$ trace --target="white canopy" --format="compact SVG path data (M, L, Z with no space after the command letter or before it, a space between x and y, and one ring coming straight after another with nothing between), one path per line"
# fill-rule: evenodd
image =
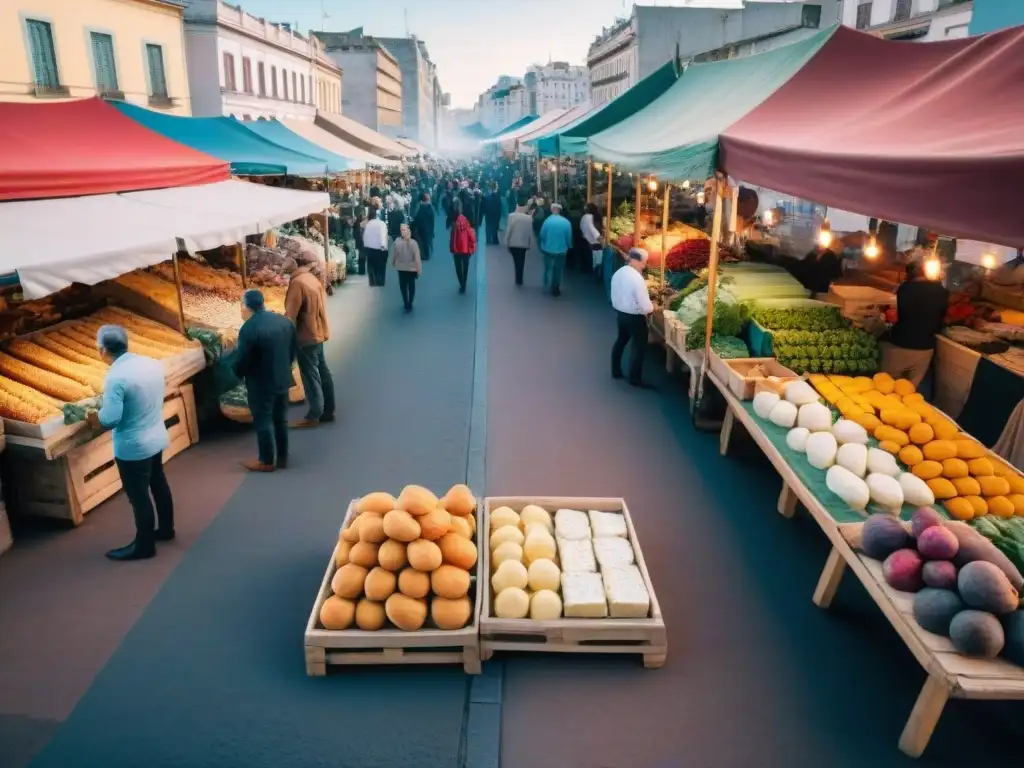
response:
M487 139L480 143L487 144L513 142L523 136L534 133L536 131L549 125L563 116L570 109L560 108L541 116L516 130L499 136Z
M389 156L403 158L415 154L412 150L390 139L382 134L347 117L340 115L323 113L318 111L314 122L330 132L340 132L343 137L348 136Z
M240 242L246 236L328 207L328 194L277 189L239 181L225 181L207 185L122 194L0 203L0 231L4 231L4 248L0 250L0 273L17 272L26 299L41 298L75 283L91 285L168 259L178 248L177 239L181 238L192 251Z
M385 167L395 167L400 165L399 161L379 156L352 144L311 122L292 119L284 119L280 121L290 130L307 140L327 150L343 157L362 161L368 164Z
M537 126L536 121L524 127L530 130L517 136L516 140L521 144L541 137L550 132L557 131L577 121L592 109L590 101L567 109L555 119L545 124ZM503 144L505 137L501 137Z

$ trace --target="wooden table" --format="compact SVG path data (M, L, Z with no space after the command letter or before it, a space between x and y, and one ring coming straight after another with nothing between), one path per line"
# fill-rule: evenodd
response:
M779 473L783 482L777 506L779 513L788 519L794 516L798 503L805 507L831 541L832 548L812 597L814 604L827 610L847 569L855 574L928 675L899 740L899 749L911 757L919 757L926 747L949 698L1024 700L1024 669L1001 659L983 660L965 657L956 652L948 639L923 630L912 617L913 594L895 591L883 581L880 563L858 553L850 542L858 540L861 523L839 524L798 477L752 415L713 373L707 377L720 391L729 406L720 437L720 453L727 454L733 428L738 420Z

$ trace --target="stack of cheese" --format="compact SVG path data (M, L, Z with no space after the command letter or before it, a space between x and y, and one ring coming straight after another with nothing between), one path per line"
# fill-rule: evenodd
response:
M555 514L555 526L558 548L562 564L562 592L565 616L575 618L645 618L649 612L650 598L641 573L636 565L633 545L628 539L625 517L622 513L591 510L586 513L578 510L560 509Z
M557 556L551 516L548 511L536 505L526 505L520 514L505 505L490 512L490 561L493 574L491 580L494 598L494 614L500 618L522 619L528 616L535 621L559 618L562 613L562 603L558 593L561 572L556 561Z
M355 515L341 532L335 554L336 570L331 581L332 595L325 600L319 614L321 625L328 630L346 630L354 623L361 630L380 630L388 624L405 631L417 631L427 623L428 607L432 626L444 630L460 629L472 621L471 572L476 563L474 497L466 485L455 485L441 500L422 486L407 485L397 499L384 492L371 493L355 502Z

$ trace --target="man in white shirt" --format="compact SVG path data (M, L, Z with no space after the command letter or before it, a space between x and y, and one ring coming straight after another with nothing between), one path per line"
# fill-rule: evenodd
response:
M634 248L630 250L626 266L616 271L611 281L610 294L613 307L616 311L618 334L612 350L612 376L617 379L622 378L621 358L627 344L632 342L629 373L629 385L646 390L652 388L642 380L642 370L648 332L646 319L654 310L643 275L648 256L644 249Z
M370 286L383 286L385 282L385 275L388 253L388 235L386 222L374 216L365 225L363 233L363 245L366 255Z

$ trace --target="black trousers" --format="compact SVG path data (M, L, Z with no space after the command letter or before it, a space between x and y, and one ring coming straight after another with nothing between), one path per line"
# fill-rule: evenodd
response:
M357 274L362 275L366 274L367 260L367 255L366 250L361 244L358 248L358 259Z
M371 286L383 286L385 283L388 252L386 249L371 249L366 249L369 275L369 282Z
M418 236L415 238L419 247L421 258L421 260L429 260L431 253L431 240L422 236Z
M457 277L460 286L460 290L465 291L467 285L470 255L457 254L453 254L453 258Z
M398 280L404 306L407 310L412 308L416 289L416 281L418 277L418 273L414 271L398 271Z
M621 359L626 346L632 341L630 355L629 381L633 383L641 383L643 362L647 341L648 330L645 315L629 314L617 311L617 336L612 350L611 363L613 376L622 376Z
M155 547L154 536L154 528L155 522L161 531L172 532L174 527L173 501L171 491L164 472L162 454L162 451L146 459L136 460L115 459L125 493L132 507L136 530L136 546L144 550L151 550Z
M288 453L288 435L287 420L288 394L275 395L256 393L248 389L248 401L257 437L258 457L260 463L273 466L282 466L287 463Z
M515 285L523 285L523 277L526 253L528 249L524 248L510 247L509 250L513 258L515 278Z

